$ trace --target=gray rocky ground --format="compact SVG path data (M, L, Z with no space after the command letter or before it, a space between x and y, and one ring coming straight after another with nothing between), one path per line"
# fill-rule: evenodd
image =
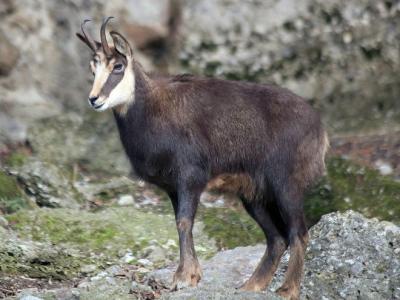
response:
M400 228L392 223L375 219L367 219L358 213L350 211L343 213L333 213L325 216L310 231L311 241L307 251L304 277L301 295L301 299L398 299L400 295ZM147 273L143 279L134 276L138 271L123 265L115 265L81 281L75 288L64 288L45 291L39 291L32 289L23 291L15 298L27 300L29 295L44 299L134 299L142 297L152 299L161 295L161 299L266 299L280 299L273 292L282 281L288 258L287 254L283 257L283 262L268 291L261 293L242 292L236 289L252 272L264 251L263 245L236 248L220 252L209 260L202 260L203 278L197 288L188 288L175 292L168 291L175 265Z
M329 174L307 198L305 208L310 224L318 223L311 229L312 237L308 251L302 297L306 299L400 299L399 228L388 222L365 218L354 212L328 214L319 221L320 215L335 211L357 210L368 216L400 223L399 145L397 141L400 110L399 102L400 40L400 0L325 1L319 0L187 0L105 1L68 0L60 1L2 0L0 7L0 296L29 300L40 299L150 299L158 297L169 299L245 299L278 298L273 292L282 280L287 255L270 289L266 293L244 293L234 289L251 273L263 251L263 245L253 246L263 241L263 234L232 197L203 193L195 232L196 248L201 258L205 277L198 288L169 293L168 288L177 258L177 237L170 204L162 192L129 176L130 168L124 155L111 114L96 114L88 110L86 101L91 79L87 66L90 53L75 36L81 21L88 17L92 18L91 31L97 36L101 19L108 14L115 16L110 28L120 30L133 43L136 58L149 70L193 73L235 79L278 83L303 96L321 111L333 139L333 153L342 158L329 158L327 163ZM349 141L354 142L361 133L363 138L358 149L349 156ZM379 170L381 174L345 159L355 157ZM370 131L382 133L390 142L381 143L385 139L364 135ZM345 140L340 135L356 132Z

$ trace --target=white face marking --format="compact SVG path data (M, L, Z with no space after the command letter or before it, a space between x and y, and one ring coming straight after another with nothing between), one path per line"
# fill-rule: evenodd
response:
M110 108L115 108L119 107L118 113L125 114L130 104L134 102L135 78L134 73L132 67L132 62L129 58L124 73L122 80L111 91L108 97L105 96L100 93L103 87L111 73L105 62L101 60L93 66L91 63L92 70L94 69L95 76L92 90L89 97L99 96L99 97L92 106L96 111L104 111ZM89 103L91 105L90 100Z
M125 69L123 78L111 92L107 98L105 96L101 95L97 101L98 104L104 103L103 105L95 110L99 111L103 111L112 108L120 107L119 112L125 114L130 104L134 102L135 79L131 61L129 61Z
M94 72L95 76L93 85L92 89L90 93L90 97L94 97L99 96L101 90L103 86L106 82L110 73L110 72L106 65L105 60L101 59L96 63L97 64L92 65L92 70L94 66Z

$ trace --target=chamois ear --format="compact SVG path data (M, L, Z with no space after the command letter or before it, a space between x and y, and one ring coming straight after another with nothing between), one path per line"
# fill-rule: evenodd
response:
M111 31L110 34L113 40L114 44L116 50L122 54L127 58L131 59L133 56L133 52L131 47L129 43L122 35L117 32L113 31Z
M86 39L82 34L78 33L76 33L76 36L90 48L93 50L92 48L92 44L91 46Z
M96 41L94 41L94 44L96 48L95 49L91 48L94 46L90 45L90 44L85 38L82 34L78 33L76 33L76 36L89 47L92 51L96 52L101 46L101 43Z

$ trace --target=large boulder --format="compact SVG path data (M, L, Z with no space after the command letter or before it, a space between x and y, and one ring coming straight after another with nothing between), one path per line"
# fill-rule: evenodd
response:
M335 0L331 1L315 0L275 0L257 1L189 0L184 9L183 18L185 39L180 55L181 62L188 70L203 74L220 76L229 78L262 81L271 81L289 88L309 100L321 110L332 130L341 131L392 124L400 117L400 108L398 98L400 91L400 79L397 75L400 70L400 5L398 1L371 0L349 1Z
M48 162L60 166L67 166L72 169L74 165L78 165L85 170L94 174L104 173L120 175L122 174L127 175L130 171L130 165L126 157L120 141L118 131L111 113L98 114L91 112L81 115L72 112L53 117L44 118L34 123L28 131L27 137L36 156L40 160Z
M19 184L24 190L27 195L38 205L47 207L58 208L62 207L67 208L79 208L80 206L79 200L81 196L74 189L67 170L56 166L46 162L39 161L35 159L30 159L21 166L13 168L10 172L17 180Z
M305 275L302 286L301 299L395 299L400 298L400 227L388 222L380 222L376 219L367 219L358 213L349 211L344 213L334 213L326 215L310 231L311 238L306 256L305 269ZM240 247L221 252L203 264L203 278L198 288L192 288L164 295L164 299L211 299L217 296L231 295L233 290L251 275L264 252L265 246ZM150 277L166 286L170 284L174 268L155 271ZM284 271L287 267L288 253L283 258L283 262L269 288L268 295L272 291L276 290L283 281ZM247 299L258 299L256 294L252 297L243 293L243 297Z

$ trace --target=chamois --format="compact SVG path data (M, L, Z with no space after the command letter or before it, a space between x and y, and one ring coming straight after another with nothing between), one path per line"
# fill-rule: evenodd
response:
M303 210L303 198L306 190L325 171L324 158L328 145L327 135L322 126L319 115L304 99L283 88L273 85L200 77L191 75L155 76L147 74L135 59L129 42L118 32L109 32L114 44L108 45L105 29L110 17L103 20L100 32L101 42L95 41L85 30L86 19L81 26L82 33L76 35L94 52L90 65L95 78L88 101L97 112L112 108L123 146L135 172L141 178L162 188L170 197L175 214L180 248L180 263L174 275L172 290L187 285L196 286L202 275L193 244L192 229L200 195L207 185L219 180L221 189L235 190L246 210L262 229L267 239L267 250L253 274L242 286L243 290L259 291L265 289L271 281L285 250L290 246L290 257L284 283L276 292L289 299L298 299L308 236Z

